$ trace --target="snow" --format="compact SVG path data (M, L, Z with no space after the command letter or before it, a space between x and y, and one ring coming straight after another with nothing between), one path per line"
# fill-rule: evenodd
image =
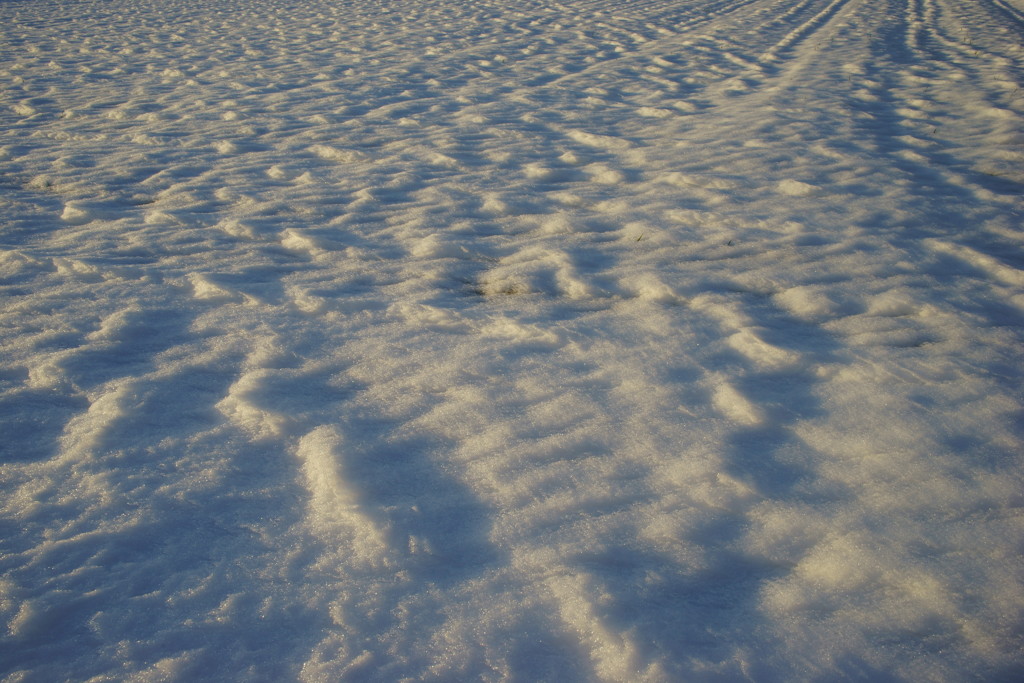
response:
M473 681L1012 681L1024 677L1024 394L1024 234L1021 229L1024 170L1024 7L1019 0L542 0L457 2L453 0L24 0L0 4L0 677L7 681Z

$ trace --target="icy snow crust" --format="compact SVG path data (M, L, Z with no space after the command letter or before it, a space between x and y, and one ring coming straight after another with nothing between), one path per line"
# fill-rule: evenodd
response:
M27 0L0 4L0 438L0 676L9 681L455 681L1020 680L1024 667L1022 422L1024 101L1024 9L1018 0L600 0L526 1L126 0L67 2Z

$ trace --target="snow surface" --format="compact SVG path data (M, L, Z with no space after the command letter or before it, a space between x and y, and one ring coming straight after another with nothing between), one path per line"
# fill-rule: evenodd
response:
M1019 0L23 0L0 3L0 482L0 675L6 681L740 681L1007 681L1024 679L1024 395L1024 231L1024 4Z

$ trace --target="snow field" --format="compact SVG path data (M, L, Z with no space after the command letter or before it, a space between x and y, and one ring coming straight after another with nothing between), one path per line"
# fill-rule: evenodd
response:
M8 680L558 680L562 681L1015 680L1022 670L1021 361L1024 285L1021 225L1024 9L1014 0L767 0L517 2L246 0L57 2L30 0L0 5L0 297L0 423L4 437L0 467L0 673Z

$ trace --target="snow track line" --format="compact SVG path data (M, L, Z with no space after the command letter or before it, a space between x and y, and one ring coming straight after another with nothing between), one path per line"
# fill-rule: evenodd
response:
M698 18L686 21L674 30L675 35L653 37L630 51L613 60L605 60L561 77L546 85L564 87L566 83L593 73L600 73L602 69L619 65L625 60L662 51L675 42L687 40L687 50L694 50L694 40L708 45L697 47L706 55L717 55L748 73L762 75L765 62L781 61L780 52L793 49L829 24L852 0L835 0L797 28L790 31L770 49L757 56L743 56L750 49L746 44L731 37L716 37L715 34L725 32L731 34L735 32L734 26L749 26L755 17L766 14L770 16L758 19L760 29L785 23L786 19L808 11L818 0L805 0L799 4L791 7L780 16L770 13L778 6L755 2L720 3L721 11L702 12ZM700 32L704 25L714 29L707 35ZM733 75L722 75L719 80L724 81ZM620 30L618 26L608 25L612 29Z
M906 42L909 50L929 54L932 59L939 61L948 60L949 65L963 69L963 58L973 54L977 51L965 44L964 35L956 36L949 35L949 31L943 26L942 9L935 0L912 0L908 24ZM929 38L935 47L928 47ZM944 47L947 52L941 52L938 47ZM954 54L962 59L950 58Z
M1018 30L1024 32L1024 10L1019 9L1005 0L988 0L989 4L1000 12L1009 19L1017 24Z
M765 63L772 63L780 60L780 54L795 47L823 28L831 21L849 4L851 0L833 0L830 4L788 34L780 41L758 58L758 62Z

